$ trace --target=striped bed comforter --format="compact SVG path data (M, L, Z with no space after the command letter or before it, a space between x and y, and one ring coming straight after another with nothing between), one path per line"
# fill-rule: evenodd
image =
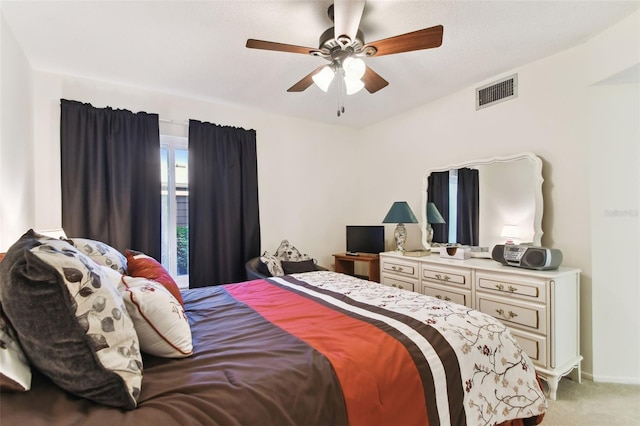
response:
M145 355L141 395L137 409L125 412L67 394L36 372L30 392L19 394L3 394L0 422L10 424L48 425L215 425L278 426L403 425L478 425L515 424L540 422L547 405L531 363L504 326L495 319L465 307L418 294L327 271L321 271L185 291L183 295L193 337L194 355L183 359L163 359Z
M546 404L531 362L502 324L491 317L457 304L331 272L315 272L225 286L226 291L237 300L249 306L270 322L307 343L329 360L334 370L343 393L349 425L420 425L493 425L516 419L535 417L545 412Z

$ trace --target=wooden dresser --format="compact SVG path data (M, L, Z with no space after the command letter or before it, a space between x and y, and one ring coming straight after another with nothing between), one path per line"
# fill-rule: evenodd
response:
M579 382L582 357L579 352L579 291L580 269L564 267L551 271L537 271L506 266L489 259L476 259L460 260L439 258L438 253L422 257L409 257L393 252L380 253L380 283L417 292L470 307L500 319L510 330L533 362L537 372L549 385L549 397L555 400L558 382L562 376L576 370L576 378Z

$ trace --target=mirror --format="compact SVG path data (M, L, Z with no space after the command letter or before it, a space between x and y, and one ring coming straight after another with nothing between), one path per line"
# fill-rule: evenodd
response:
M434 237L433 245L428 243L427 208L429 185L429 177L432 173L468 168L477 170L478 194L478 245L472 248L472 257L491 257L491 251L494 245L505 243L510 236L502 236L504 225L515 225L519 235L513 235L514 243L541 245L543 204L542 189L542 160L532 153L522 153L517 155L478 160L455 164L429 170L423 178L422 207L421 211L422 235L422 242L425 248L430 248L434 251L439 251L439 247L446 245L449 241L439 241ZM455 214L465 214L461 211Z

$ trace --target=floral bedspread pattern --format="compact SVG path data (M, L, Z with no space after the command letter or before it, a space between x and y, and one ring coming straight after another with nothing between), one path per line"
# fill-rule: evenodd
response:
M517 342L502 323L492 317L464 306L434 298L414 292L395 288L328 271L318 271L292 275L297 279L318 288L346 296L358 302L401 313L431 326L445 338L454 350L459 361L464 397L466 423L470 425L492 425L516 418L526 418L546 412L546 400L536 378L533 365L528 357L520 348ZM438 408L445 409L446 395L439 395ZM434 378L438 372L438 360L435 359ZM428 357L431 364L434 357ZM424 348L426 354L430 349Z

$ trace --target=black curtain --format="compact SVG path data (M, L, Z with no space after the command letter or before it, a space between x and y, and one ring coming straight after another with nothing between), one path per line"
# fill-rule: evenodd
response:
M443 172L432 172L428 178L428 202L433 202L446 222L445 224L431 224L434 231L433 242L446 243L448 242L449 234L449 174L448 170ZM424 206L425 210L428 206Z
M462 168L458 170L458 188L457 199L458 207L457 230L458 242L464 245L479 246L479 174L477 169Z
M260 255L260 233L258 199L256 131L189 120L189 276L190 288L242 281L246 280L245 261Z
M89 104L62 99L60 137L61 153L62 226L69 237L84 237L104 242L123 252L127 247L139 250L159 260L161 255L161 229L160 154L158 115L110 108L96 108Z

